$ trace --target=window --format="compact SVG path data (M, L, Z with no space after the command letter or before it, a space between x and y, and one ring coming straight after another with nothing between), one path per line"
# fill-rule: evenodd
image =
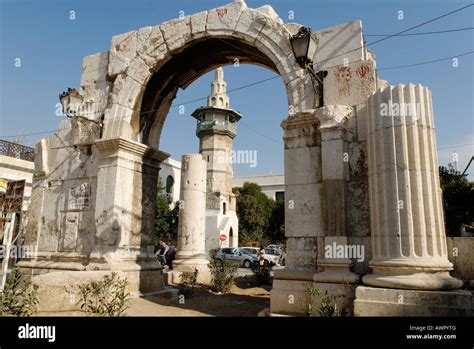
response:
M276 201L280 200L284 200L284 191L277 191L275 194L275 199Z
M166 188L165 186L166 193L171 194L173 189L174 181L173 177L170 175L168 175L166 181Z
M226 204L224 201L223 206L223 214L226 215Z

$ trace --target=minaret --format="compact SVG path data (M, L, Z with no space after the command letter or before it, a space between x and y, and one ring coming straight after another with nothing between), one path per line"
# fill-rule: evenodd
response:
M233 227L230 236L228 231L223 231L225 227L224 221L229 220L230 215L235 214L235 197L232 193L232 144L237 131L236 123L241 119L242 115L229 107L229 98L226 93L227 85L224 79L224 73L222 68L216 68L215 77L211 85L211 92L208 98L207 106L196 109L191 115L197 119L196 134L200 141L200 152L207 165L206 209L208 217L219 214L220 219L224 219L218 227L222 231L217 231L207 240L218 243L219 235L228 234L229 241L219 246L232 246L236 241L232 242L233 233L239 228ZM206 225L206 235L210 229L209 224Z

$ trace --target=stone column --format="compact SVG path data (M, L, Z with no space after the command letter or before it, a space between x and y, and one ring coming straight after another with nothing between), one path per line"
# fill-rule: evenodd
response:
M178 271L187 272L193 272L196 267L199 271L198 277L201 282L205 282L208 278L208 270L207 266L208 262L205 249L205 227L206 205L206 162L200 154L191 154L189 155L183 155L182 159L180 197L180 204L178 234L178 242L176 259L173 263L173 267Z
M96 141L96 146L99 153L95 214L96 229L94 249L90 256L90 264L88 268L92 270L122 270L130 281L130 291L149 293L156 291L162 288L161 266L154 255L151 237L154 227L159 166L169 155L137 142L121 138Z
M326 246L345 248L348 244L346 233L346 210L345 183L348 174L347 163L345 159L346 147L345 143L346 125L347 121L353 114L353 108L346 106L332 105L319 108L314 112L320 123L323 191L324 213L326 228L324 242L320 248L321 253L318 259L318 266L321 272L314 276L314 282L349 283L357 283L359 279L358 275L350 271L352 264L351 259L333 255L329 258L325 257Z
M371 228L373 257L369 264L373 272L363 277L363 282L368 285L391 288L435 290L460 288L463 282L450 276L452 265L448 260L441 193L439 181L437 152L430 91L425 86L408 84L393 86L378 91L368 99L369 126L368 131L368 154Z
M285 269L275 272L273 287L271 294L271 312L278 313L301 313L304 305L310 303L307 286L312 283L313 275L317 272L318 238L323 236L325 231L322 201L321 160L320 137L318 127L318 120L309 112L292 115L281 123L284 130L285 156L285 232L287 239L287 252Z

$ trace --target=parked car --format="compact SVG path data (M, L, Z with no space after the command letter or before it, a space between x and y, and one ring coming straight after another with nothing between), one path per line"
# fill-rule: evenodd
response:
M265 251L265 259L272 263L276 265L279 264L280 264L281 252L275 249L270 249L266 248Z
M237 248L220 248L217 252L214 259L221 260L225 260L238 263L241 267L242 266L246 268L250 268L252 264L258 260L258 258L248 253L241 249Z
M260 249L255 247L240 247L239 249L246 253L256 257L258 258L259 252Z
M267 246L266 249L270 249L277 250L281 252L284 250L283 245L271 244Z
M275 250L267 249L265 249L265 260L276 265L277 264L279 264L280 256L279 251ZM240 250L250 254L258 259L260 249L255 247L240 247Z

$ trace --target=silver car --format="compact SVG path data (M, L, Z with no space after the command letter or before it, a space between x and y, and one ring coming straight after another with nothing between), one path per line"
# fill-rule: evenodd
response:
M258 258L247 253L243 250L238 248L222 248L218 250L215 256L215 260L225 260L238 263L241 267L242 266L246 268L250 268L253 262L257 261Z
M281 253L277 250L276 250L265 248L265 252L264 259L269 262L267 263L272 263L275 265L280 264L280 259ZM254 247L241 247L240 250L253 256L258 260L259 258L260 248Z

